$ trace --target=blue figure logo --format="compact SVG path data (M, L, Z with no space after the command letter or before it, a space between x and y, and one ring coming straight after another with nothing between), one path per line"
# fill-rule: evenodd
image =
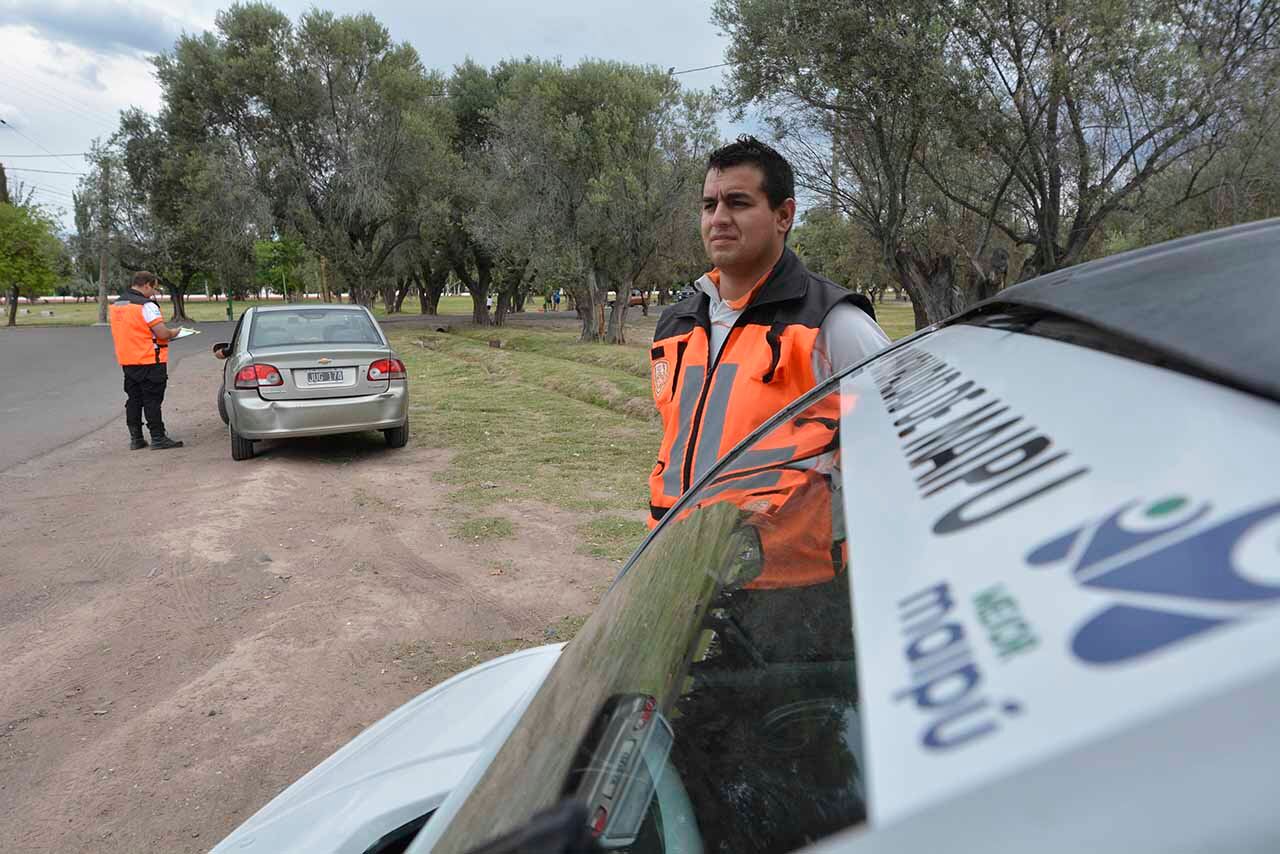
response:
M1115 604L1100 612L1077 630L1071 644L1074 655L1091 664L1118 664L1153 652L1174 643L1254 615L1260 606L1280 600L1280 501L1265 505L1206 527L1197 526L1212 509L1208 503L1196 505L1184 497L1171 497L1144 505L1134 501L1096 523L1083 525L1038 546L1026 556L1033 568L1067 563L1077 583L1093 589L1143 595L1143 604Z

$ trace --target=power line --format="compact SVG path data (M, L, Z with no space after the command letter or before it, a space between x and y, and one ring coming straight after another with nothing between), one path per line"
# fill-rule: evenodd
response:
M14 91L20 94L24 94L75 118L79 122L87 124L110 133L109 127L114 128L115 122L101 118L64 97L48 91L39 91L34 87L16 79L9 79L8 84L14 87Z
M668 73L673 76L725 67L733 63L721 63L719 64L711 65L700 67L681 70L675 70L674 66L669 68Z
M46 190L36 187L32 187L31 190L34 194L43 198L48 202L60 206L74 206L74 200L53 194Z
M51 186L47 184L32 182L23 179L19 182L24 185L41 189L70 197L73 194L61 188Z
M28 186L47 193L66 197L68 199L73 199L75 195L64 190L46 185L31 183L29 184L24 181L20 183L24 186Z
M83 176L89 173L74 171L52 170L26 168L8 167L8 171L19 172L28 172L50 174Z
M47 158L52 157L59 158L64 157L89 156L90 152L73 152L75 153L57 154L0 154L0 159L35 158Z
M27 72L27 70L0 59L0 67L4 68L11 77L19 78L31 90L36 90L36 97L55 99L100 124L104 123L113 128L118 124L118 116L112 112L105 112L94 107L89 102ZM16 79L9 83L19 83Z
M47 154L62 159L60 155L55 155L47 148L18 129L1 117L0 118L0 125L16 133L20 136L28 141ZM76 165L63 160L72 166Z

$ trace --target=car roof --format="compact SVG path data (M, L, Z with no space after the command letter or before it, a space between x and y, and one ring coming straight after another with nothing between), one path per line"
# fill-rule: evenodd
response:
M1280 347L1275 340L1280 328L1280 219L1271 219L1202 234L1059 270L1007 289L981 305L1012 304L1050 311L1084 322L1171 355L1246 390L1280 400Z
M366 311L363 306L347 304L313 303L297 303L292 304L257 306L252 307L256 313L268 313L298 311L311 311L319 309L329 309L362 312Z

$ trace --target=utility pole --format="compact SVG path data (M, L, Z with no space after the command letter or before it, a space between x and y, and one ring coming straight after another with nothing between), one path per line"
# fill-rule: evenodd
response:
M106 325L108 320L107 278L108 276L110 228L110 160L104 157L101 161L101 169L102 183L99 201L99 254L100 266L98 288L98 325Z

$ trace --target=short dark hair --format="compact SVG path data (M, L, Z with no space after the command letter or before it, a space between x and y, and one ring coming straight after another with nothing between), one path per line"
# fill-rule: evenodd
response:
M764 174L763 188L771 209L777 209L787 198L794 198L795 192L794 172L788 161L772 147L749 135L741 135L733 142L712 152L709 158L707 171L722 171L735 166L746 164L758 167Z
M154 286L158 285L158 278L154 273L143 270L134 272L131 283L131 287L136 288L150 285Z

